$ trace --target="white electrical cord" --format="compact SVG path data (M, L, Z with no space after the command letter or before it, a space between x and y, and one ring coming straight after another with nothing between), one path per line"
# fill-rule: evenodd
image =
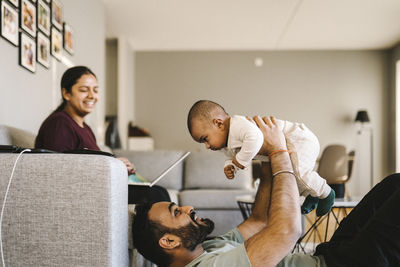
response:
M1 255L3 267L6 267L4 257L3 248L2 233L2 229L3 215L7 199L7 197L11 183L16 166L17 163L19 159L24 152L29 152L32 150L28 149L25 149L21 152L20 153L15 161L8 184L4 198L0 216L0 245Z

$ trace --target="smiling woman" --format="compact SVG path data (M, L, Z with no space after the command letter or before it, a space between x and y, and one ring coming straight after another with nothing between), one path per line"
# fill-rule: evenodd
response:
M95 136L90 128L84 121L84 117L93 111L98 99L98 85L96 75L88 68L83 66L79 66L68 69L63 75L61 82L62 102L58 108L44 121L39 130L35 143L35 148L41 148L48 149L59 152L63 152L75 149L83 149L100 150L96 142Z
M98 84L96 76L90 69L84 66L76 66L65 71L61 80L61 84L62 102L56 110L48 116L41 126L35 141L35 148L49 149L58 152L64 152L79 149L100 150L96 142L96 138L91 129L84 121L85 116L91 113L94 109L99 98L98 93ZM129 174L135 174L135 166L125 158L119 158L125 165Z

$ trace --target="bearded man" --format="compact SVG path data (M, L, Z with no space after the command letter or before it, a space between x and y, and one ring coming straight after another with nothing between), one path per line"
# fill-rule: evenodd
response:
M370 191L341 223L329 242L320 244L314 255L289 253L302 233L301 228L299 195L290 158L283 133L278 128L273 117L255 117L254 121L264 134L264 142L261 153L270 156L271 165L263 164L262 169L262 178L255 199L255 203L251 216L236 228L224 235L206 241L206 236L212 232L214 225L211 220L197 217L193 207L189 206L180 207L173 202L159 202L138 206L132 228L134 245L143 256L159 266L207 266L229 267L236 266L245 267L250 266L364 266L400 266L400 174L395 174L387 177Z

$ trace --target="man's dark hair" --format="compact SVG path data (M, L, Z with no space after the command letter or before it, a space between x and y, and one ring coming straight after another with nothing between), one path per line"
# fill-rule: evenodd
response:
M160 267L164 266L168 266L171 262L171 256L169 255L160 247L159 242L160 238L165 234L168 233L168 228L164 227L160 223L149 220L148 215L151 208L155 202L141 204L136 206L136 213L133 218L132 231L132 237L134 245L140 254Z
M212 111L217 108L221 109L221 110L227 114L227 113L223 107L217 103L214 102L209 100L200 100L193 104L193 105L189 111L187 121L188 131L189 129L190 134L192 134L192 121L195 119L202 119L209 120L211 117L211 111Z
M152 206L155 202L151 203L146 203L141 205L137 205L136 210L136 214L133 218L132 231L132 237L135 248L147 259L160 266L169 266L172 261L172 257L161 248L159 241L163 235L169 233L180 237L182 242L182 246L187 249L192 251L201 243L206 239L207 235L213 231L214 227L214 223L209 219L202 219L203 224L198 224L195 220L195 211L192 212L191 217L194 222L197 226L191 224L175 229L166 227L157 221L153 221L148 218L148 214Z

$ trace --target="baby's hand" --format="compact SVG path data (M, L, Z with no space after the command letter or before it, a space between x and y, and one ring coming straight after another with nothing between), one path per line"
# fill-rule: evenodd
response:
M225 165L224 172L225 174L228 179L233 179L235 175L234 176L235 172L235 167L232 165L227 165L226 167Z

